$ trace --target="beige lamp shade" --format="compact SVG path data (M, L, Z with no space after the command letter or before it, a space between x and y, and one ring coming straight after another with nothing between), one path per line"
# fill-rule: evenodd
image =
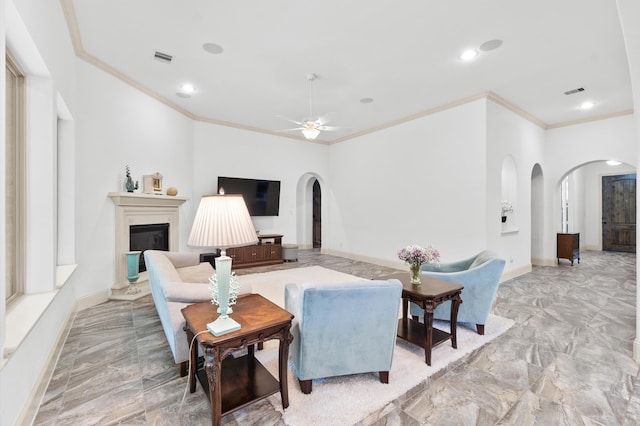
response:
M223 249L233 247L238 247L258 243L258 238L242 195L231 194L221 195L204 195L200 202L189 237L188 245L196 247L210 247Z

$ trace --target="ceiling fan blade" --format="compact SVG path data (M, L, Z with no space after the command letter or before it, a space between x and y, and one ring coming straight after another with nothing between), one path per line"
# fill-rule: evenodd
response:
M294 131L298 131L304 129L304 127L296 127L298 128L281 129L275 131L278 132L283 132Z
M303 125L304 123L300 121L297 121L285 116L281 115L277 115L277 117L282 118L294 124L299 125Z
M335 114L335 112L329 112L317 118L314 122L321 126L322 126L330 122Z
M331 126L327 126L321 125L316 127L322 131L335 131L344 129L343 127Z

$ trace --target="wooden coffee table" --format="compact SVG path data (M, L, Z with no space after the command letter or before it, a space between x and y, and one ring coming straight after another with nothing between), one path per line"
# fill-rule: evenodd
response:
M182 311L186 321L185 329L189 343L196 336L197 344L193 344L190 353L190 367L189 376L191 393L195 392L197 376L211 404L212 425L220 425L221 417L227 414L280 391L283 407L288 408L287 368L289 345L293 339L290 331L293 315L258 294L239 295L231 317L241 325L240 330L216 337L206 331L206 324L218 318L217 307L208 301L187 306ZM272 339L279 339L279 381L274 378L254 356L254 345ZM198 369L198 344L204 349L204 369ZM236 358L229 355L246 347L247 355Z
M388 279L394 278L401 281L403 286L402 294L403 304L403 316L398 322L398 337L425 348L425 363L431 366L431 352L433 347L450 339L453 348L457 348L456 332L457 328L457 315L459 306L462 302L461 297L463 286L443 280L421 277L421 284L410 284L410 273L400 272L384 277ZM445 301L451 301L451 334L433 327L433 313L436 307ZM424 309L424 325L408 317L408 307L410 301Z

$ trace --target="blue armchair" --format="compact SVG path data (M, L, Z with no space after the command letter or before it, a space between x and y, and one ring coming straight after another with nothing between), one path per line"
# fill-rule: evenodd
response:
M294 315L291 332L294 338L290 348L291 357L302 392L306 394L312 392L312 379L378 371L381 383L388 383L396 339L397 327L402 290L400 281L392 279L387 281L376 280L334 284L287 284L285 288L285 308Z
M464 288L461 295L462 301L459 308L457 320L458 324L463 323L475 324L479 335L483 335L486 322L495 301L500 278L505 267L505 260L499 257L493 252L485 250L470 258L452 263L441 263L440 265L428 264L423 265L421 269L421 276L444 280L462 285ZM434 319L450 320L451 303L444 303L436 308L434 312ZM412 303L410 308L411 314L414 318L422 314L422 310L416 305Z

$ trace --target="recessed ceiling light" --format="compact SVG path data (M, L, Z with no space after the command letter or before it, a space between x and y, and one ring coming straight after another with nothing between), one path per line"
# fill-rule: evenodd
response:
M363 103L371 103L375 100L374 99L369 97L367 97L360 99L360 102Z
M476 57L478 53L477 50L473 49L467 49L460 55L460 59L467 61L468 61Z
M185 83L180 87L182 92L185 93L190 94L195 92L195 87L190 83Z
M214 54L220 54L224 51L223 47L217 44L213 43L204 43L202 46L203 49L209 53Z
M579 108L585 110L593 108L595 105L595 103L591 101L585 101L579 105Z
M605 163L611 166L617 166L622 164L621 162L614 160L609 160Z
M498 39L493 39L495 40L490 40L482 44L479 49L483 51L490 51L498 48L502 45L503 41Z

